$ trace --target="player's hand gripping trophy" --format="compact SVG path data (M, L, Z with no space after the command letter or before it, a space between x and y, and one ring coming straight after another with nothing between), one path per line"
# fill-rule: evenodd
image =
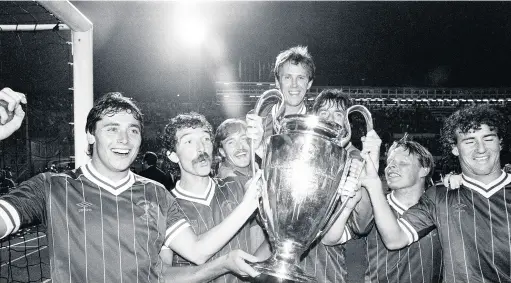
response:
M259 213L268 236L273 253L270 258L262 262L251 264L267 278L275 277L276 281L315 282L314 277L307 274L299 267L300 257L315 240L328 230L343 210L346 202L339 204L341 189L348 176L351 160L345 148L351 139L351 131L348 115L354 111L361 112L365 119L368 133L373 127L371 114L364 106L355 105L348 108L343 127L320 118L314 115L288 115L283 117L284 109L283 96L278 90L266 91L259 99L254 112L260 116L264 105L268 106L268 101L278 101L276 115L272 117L275 134L268 139L264 138L264 150L262 166L265 185L261 191Z

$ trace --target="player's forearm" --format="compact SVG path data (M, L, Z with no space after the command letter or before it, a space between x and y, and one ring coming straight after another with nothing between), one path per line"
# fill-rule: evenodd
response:
M336 245L342 243L343 239L343 235L346 228L346 224L353 210L345 209L344 210L335 221L331 228L325 234L321 240L322 243L326 245Z
M397 221L397 219L390 207L382 190L380 189L369 189L368 191L373 208L374 218L377 227L383 241L386 247L391 250L403 248L408 244L408 240L405 233L402 230Z
M208 282L228 272L228 271L224 266L225 257L221 257L216 259L198 266L194 266L178 267L170 266L165 269L163 273L165 279L165 283L180 283L184 282L191 283Z
M233 237L246 222L256 208L247 202L243 202L235 208L231 214L225 218L222 222L205 233L198 236L198 241L195 249L199 263L199 264L206 261L210 258L232 239Z
M352 218L353 232L360 235L364 235L369 233L372 228L373 218L373 210L369 196L366 190L362 189L362 196L360 201L356 205L351 215Z

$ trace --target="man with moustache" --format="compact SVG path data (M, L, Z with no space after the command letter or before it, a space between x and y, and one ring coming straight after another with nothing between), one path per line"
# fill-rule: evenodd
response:
M457 156L461 166L463 181L459 189L449 190L442 186L429 189L421 197L418 203L410 208L402 215L398 217L393 213L385 197L380 179L375 171L368 167L367 178L362 179L362 185L368 190L374 210L375 221L383 241L389 249L400 249L417 241L436 228L438 232L443 252L444 282L511 282L511 252L509 211L511 211L511 195L510 191L511 175L503 171L500 165L500 152L502 148L502 141L506 139L508 121L500 112L487 105L478 105L458 110L445 120L442 130L442 143L453 155Z
M17 231L20 227L42 223L47 226L52 282L143 282L162 281L165 277L172 278L172 274L162 274L162 261L158 255L161 248L166 246L194 263L201 264L222 248L258 206L255 194L246 200L246 208L228 216L223 223L198 236L194 233L174 198L161 184L132 173L129 168L137 156L141 144L143 128L143 115L133 101L119 93L108 93L96 102L87 117L86 130L91 160L77 169L61 173L41 173L22 183L12 191L0 198L0 234L2 238ZM0 139L5 139L20 127L24 114L21 105L26 103L25 95L6 88L0 91L0 99L8 102L8 112L14 112L14 118L7 123L7 111L0 111ZM253 276L258 275L243 266L246 260L256 260L252 256L232 252L221 259L222 267L242 273L246 271Z
M163 149L171 165L179 167L181 176L175 187L171 192L176 198L179 205L184 212L188 221L197 233L203 233L223 222L225 218L237 211L244 211L246 221L255 210L252 203L244 201L244 186L245 182L233 178L221 179L214 179L209 176L211 171L213 147L212 137L213 133L211 126L204 116L197 113L178 114L167 124L162 135ZM189 261L177 254L173 254L170 250L162 250L162 257L166 258L167 263L172 263L172 267L168 267L168 272L173 275L172 279L176 282L202 282L212 280L216 282L239 282L244 279L238 276L240 275L257 273L246 263L240 260L238 264L248 271L238 272L234 270L227 270L218 264L219 260L234 251L250 260L254 258L243 251L250 251L250 242L249 223L245 223L223 249L214 256L212 261L200 266L193 266ZM247 193L250 199L255 192L249 188ZM260 172L253 178L257 180L260 176Z
M216 177L222 179L229 177L243 177L247 180L252 176L251 165L250 146L248 138L246 134L247 128L246 122L240 119L227 119L218 126L215 133L214 146L215 157L219 159Z
M250 179L252 175L251 158L249 140L246 134L247 128L246 121L239 119L227 119L218 126L215 133L214 148L215 156L220 160L217 170L216 177L226 181L235 180L239 181L243 184ZM257 223L254 217L251 221L252 224L250 228L251 240L251 247L250 252L256 252L265 239L264 233L262 229Z

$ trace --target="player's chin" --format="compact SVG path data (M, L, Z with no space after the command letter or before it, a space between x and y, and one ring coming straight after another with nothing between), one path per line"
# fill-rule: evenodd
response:
M211 170L210 168L201 167L199 168L195 168L195 170L194 170L197 176L204 177L208 176L210 174Z
M238 160L237 160L234 162L233 162L235 166L242 168L244 168L250 165L250 158L243 158Z

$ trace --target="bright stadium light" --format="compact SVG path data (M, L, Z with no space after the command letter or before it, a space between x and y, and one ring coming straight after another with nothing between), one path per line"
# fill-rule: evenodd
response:
M198 13L194 3L181 2L176 4L175 13L173 19L173 25L175 33L179 41L184 45L189 48L195 48L200 47L206 36L206 31L205 24L202 17Z

